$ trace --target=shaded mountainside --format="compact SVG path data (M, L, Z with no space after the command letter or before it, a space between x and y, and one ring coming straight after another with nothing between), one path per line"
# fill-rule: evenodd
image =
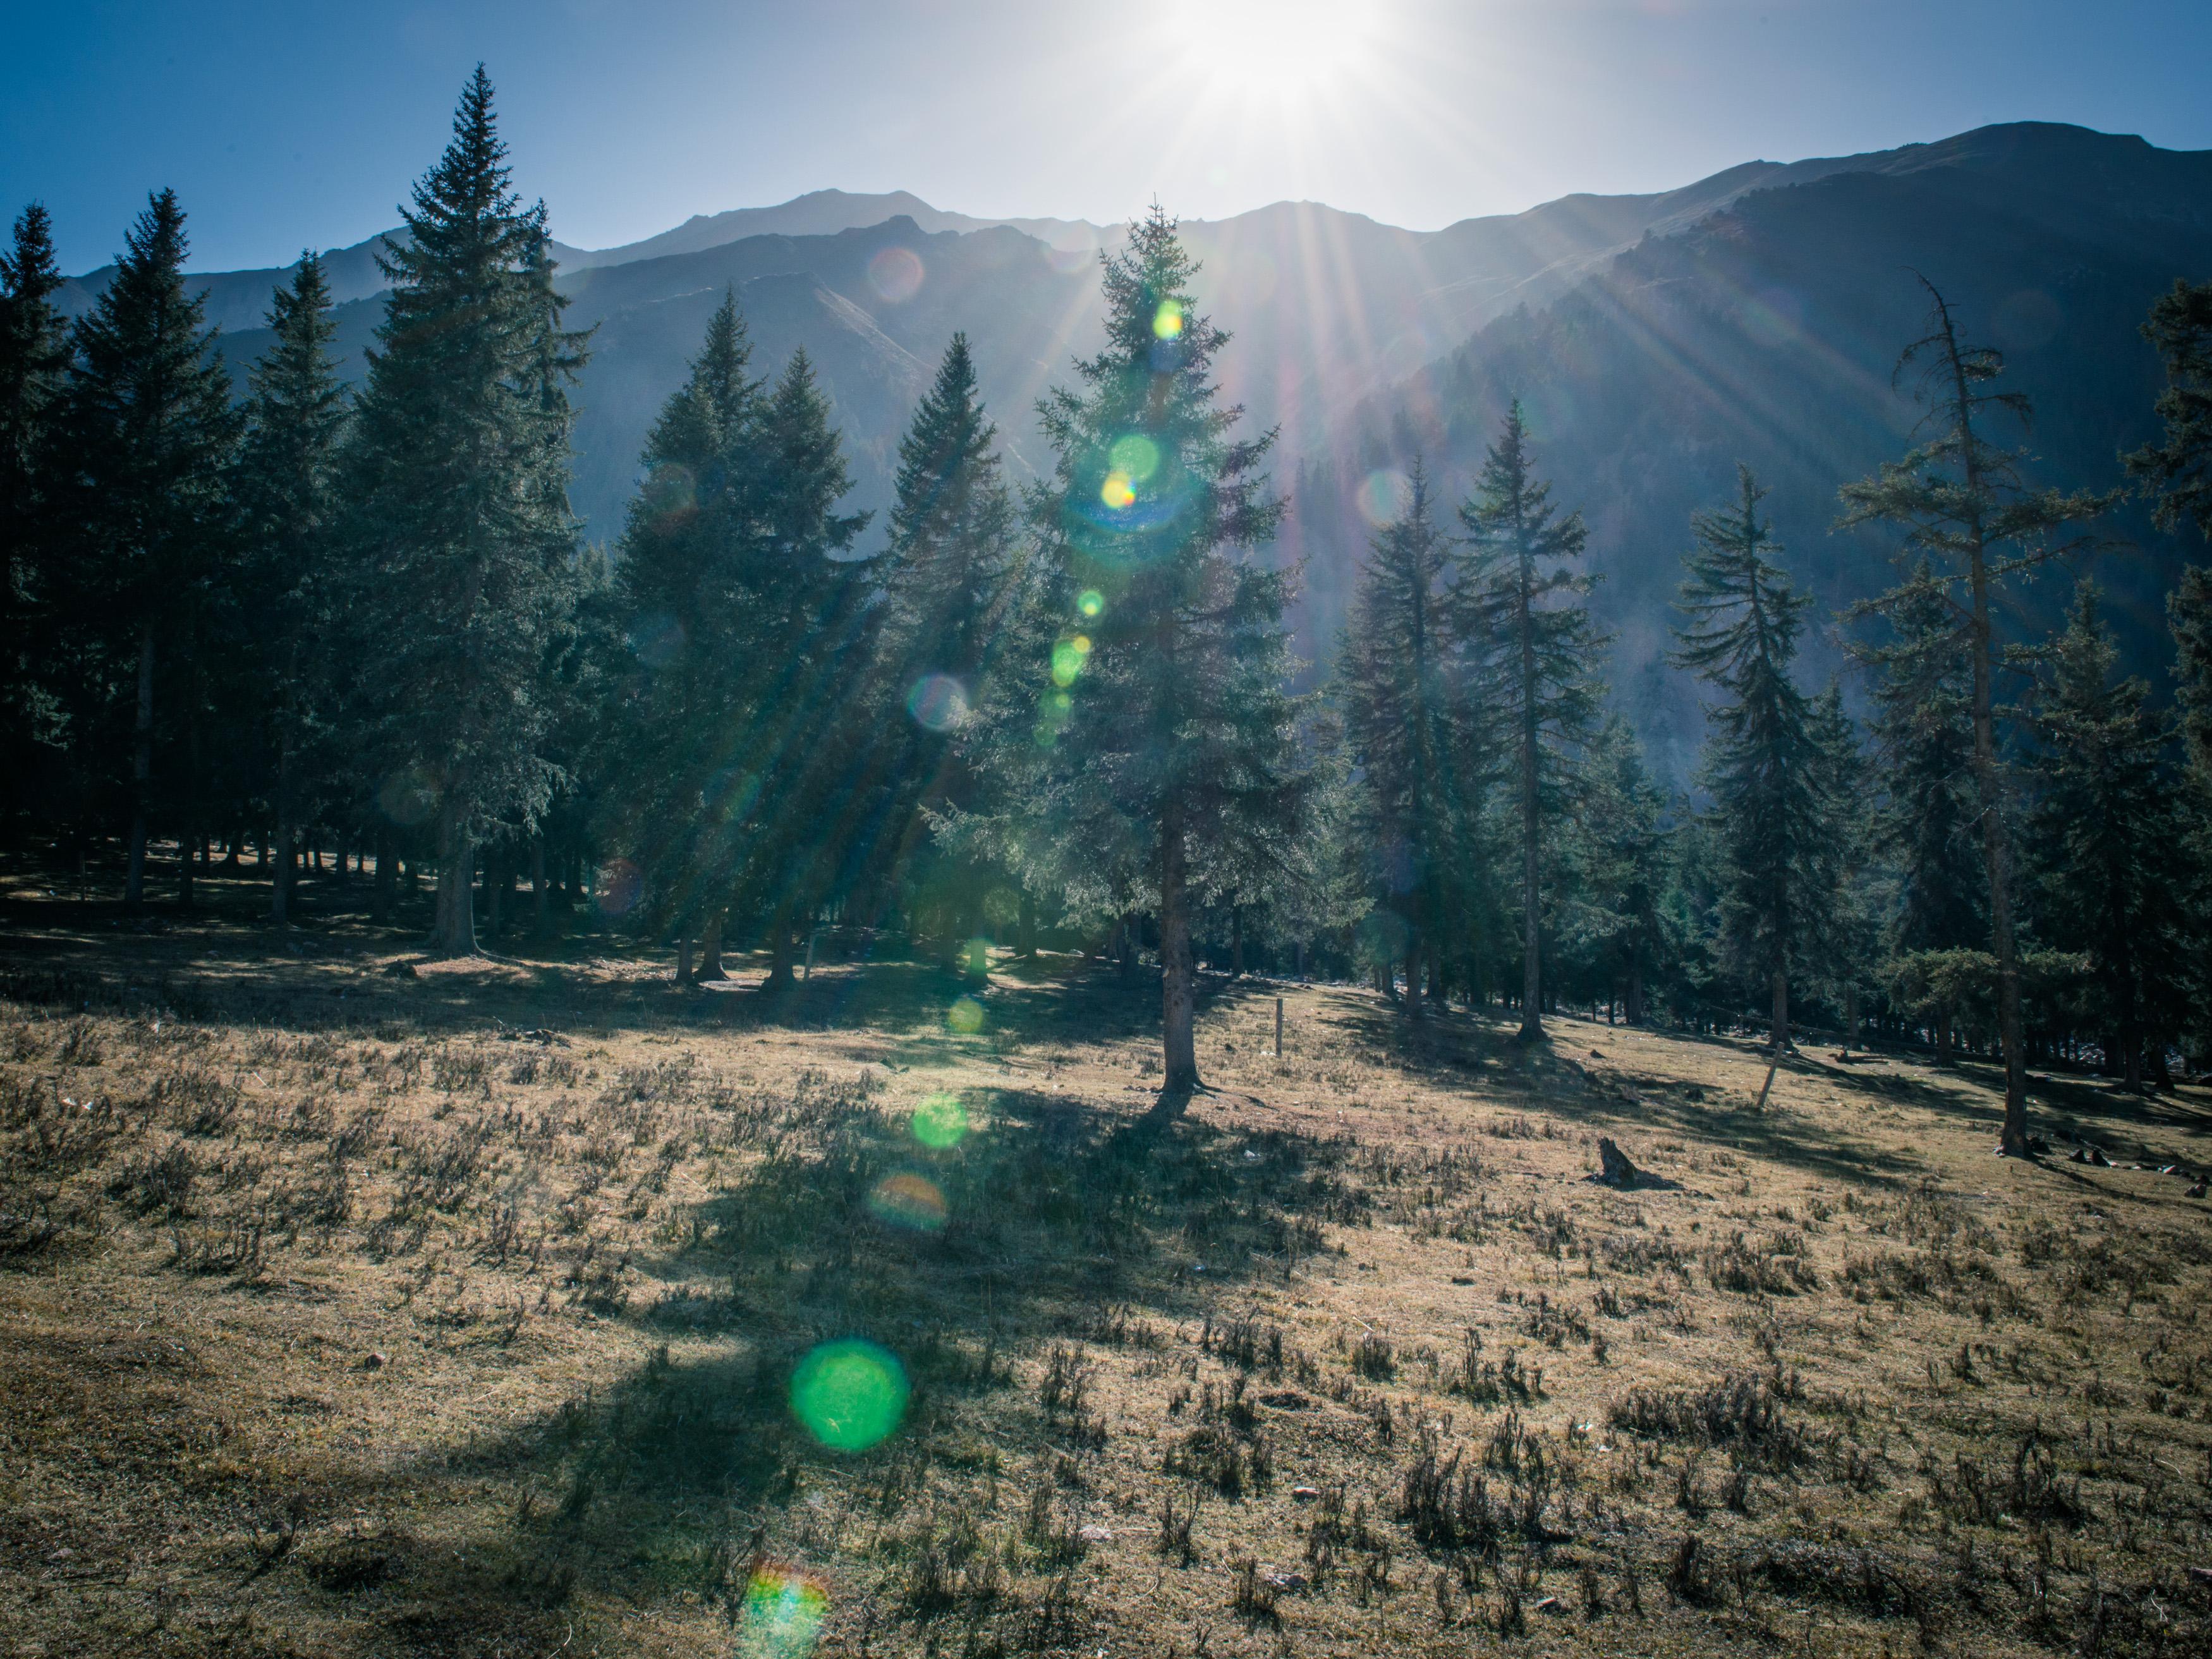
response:
M1579 197L1418 233L1306 202L1183 226L1206 307L1236 337L1223 362L1224 389L1256 426L1280 426L1282 482L1299 481L1287 551L1309 559L1304 650L1328 653L1367 533L1361 484L1424 452L1445 490L1463 491L1509 397L1528 401L1547 470L1590 519L1601 611L1620 632L1615 682L1678 776L1699 732L1692 692L1659 665L1689 513L1724 494L1739 457L1760 471L1799 574L1837 605L1871 592L1887 572L1878 542L1828 536L1837 485L1899 453L1915 412L1890 384L1897 349L1917 332L1924 303L1911 273L1923 270L1960 305L1971 332L2003 345L2042 416L2032 441L2039 477L2069 485L2118 483L2117 453L2148 435L2158 368L2136 329L2154 296L2177 276L2212 271L2212 158L2064 126L2021 124L1862 156L1748 164L1655 196ZM817 364L854 460L854 506L885 507L897 437L951 332L965 329L1016 480L1045 464L1033 404L1098 337L1095 248L1119 228L1051 220L994 222L941 211L914 197L820 191L774 208L713 214L621 249L557 248L572 325L597 328L581 386L574 503L595 540L618 535L644 435L726 288L739 293L764 374L803 345ZM2142 549L2103 570L2136 661L2163 661L2160 599L2183 553L2126 513L2114 525ZM356 377L382 307L374 239L330 256L346 374ZM282 270L199 276L235 374L269 343L258 320ZM106 279L106 269L74 282L63 299L81 309Z
M1311 554L1309 626L1326 640L1341 619L1351 566L1343 553L1369 533L1362 512L1389 500L1389 471L1419 452L1454 498L1468 488L1504 408L1516 394L1527 404L1545 471L1589 518L1600 612L1620 633L1614 683L1666 768L1683 776L1702 731L1692 687L1662 665L1690 514L1729 495L1739 459L1759 472L1793 569L1825 603L1839 609L1887 583L1888 544L1879 534L1831 535L1838 487L1902 453L1919 411L1892 380L1899 347L1922 332L1928 302L1914 276L1922 272L1957 306L1969 335L2005 349L2011 386L2033 398L2038 418L2025 443L2032 480L2071 487L2119 484L2118 453L2151 437L2160 368L2137 330L2154 297L2178 276L2212 271L2212 155L2160 152L2141 142L2051 126L2010 126L1899 153L1884 164L1747 194L1674 237L1655 237L1613 259L1547 308L1521 308L1356 413L1301 488L1300 548ZM2106 527L2125 544L2094 562L2136 665L2166 660L2162 599L2189 550L2124 508ZM2041 583L2019 626L2041 630L2057 619L2066 583ZM1814 647L1816 672L1837 661L1832 638Z

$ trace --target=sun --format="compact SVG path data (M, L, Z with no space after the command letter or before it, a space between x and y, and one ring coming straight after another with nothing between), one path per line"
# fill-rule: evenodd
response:
M1162 26L1177 40L1189 68L1208 77L1218 88L1249 97L1296 100L1333 91L1358 72L1376 33L1376 7L1353 0L1191 0L1166 12Z

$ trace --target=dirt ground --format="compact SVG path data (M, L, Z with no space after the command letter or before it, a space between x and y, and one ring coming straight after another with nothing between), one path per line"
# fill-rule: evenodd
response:
M217 882L201 915L141 921L14 871L0 901L0 1654L1113 1655L2198 1653L2212 1650L2212 1224L2191 1182L2212 1163L2212 1094L2129 1097L2091 1078L2036 1075L2039 1164L2000 1161L1989 1072L1809 1046L1753 1109L1766 1065L1749 1044L1556 1018L1546 1048L1457 1010L1416 1030L1365 989L1208 978L1199 1034L1206 1091L1177 1115L1158 1109L1157 994L1066 956L996 960L988 989L908 957L818 961L799 992L771 1000L744 960L730 986L679 992L665 963L594 938L512 958L441 965L337 907L280 933ZM1603 1135L1647 1173L1631 1190L1594 1183Z

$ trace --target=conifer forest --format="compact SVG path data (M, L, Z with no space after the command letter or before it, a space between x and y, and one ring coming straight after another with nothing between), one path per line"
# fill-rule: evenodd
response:
M1825 392L1815 321L1741 348L1769 379L1656 396L1654 362L1688 385L1711 271L1816 199L1843 213L1889 173L1809 176L1628 237L1588 283L1469 319L1427 368L1328 359L1364 389L1322 419L1274 370L1243 244L1160 202L1031 276L1073 325L1045 349L1000 264L919 349L831 281L737 265L739 236L655 256L663 286L556 242L480 65L384 237L259 274L252 311L194 267L189 202L155 188L97 279L65 276L46 205L15 203L0 295L0 1654L471 1654L2192 1653L2212 1630L2212 177L2179 231L2099 289L2095 349L1993 306L1974 265L1883 264L1861 281L1880 327L1832 452L1790 437ZM865 271L883 310L1030 233L888 220L762 233Z

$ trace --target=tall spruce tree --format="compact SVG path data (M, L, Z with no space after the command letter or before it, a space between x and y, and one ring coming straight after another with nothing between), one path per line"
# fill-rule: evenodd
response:
M1923 559L1909 575L1911 592L1890 612L1895 642L1857 647L1854 653L1875 668L1874 737L1883 774L1880 805L1872 825L1875 839L1897 883L1886 944L1893 954L1973 948L1988 939L1986 891L1976 835L1971 682L1963 660L1940 647L1956 626L1950 606Z
M1672 859L1666 796L1652 776L1632 726L1617 715L1604 721L1589 745L1585 804L1572 839L1584 929L1592 940L1600 993L1620 998L1627 1024L1641 1025L1645 1020L1648 988L1664 975L1674 947L1670 918L1663 907Z
M909 908L939 915L955 948L979 929L991 865L931 842L929 824L980 807L982 777L961 736L972 711L989 697L982 682L1000 672L1009 621L1024 592L1016 518L964 333L956 335L901 444L887 550L879 562L883 608L878 647L878 689L890 805L878 858L908 894Z
M1930 593L1951 605L1954 627L1925 641L1930 655L1965 663L1969 674L1977 815L1980 821L1991 949L1997 961L1999 1027L2006 1077L2002 1151L2011 1157L2027 1156L2025 1041L2008 793L1997 728L1997 674L2003 660L1996 615L1998 598L2008 585L2086 543L2072 528L2106 509L2108 496L2029 488L2022 480L2019 453L1997 447L1986 433L1989 422L2001 411L2026 422L2031 411L2024 394L1994 389L2004 367L2001 352L1963 341L1954 311L1939 291L1922 278L1931 303L1927 332L1901 354L1897 374L1918 373L1917 393L1926 410L1914 448L1870 478L1843 486L1839 529L1881 523L1901 532L1900 558L1929 562L1927 578L1913 578L1854 611L1855 616L1893 616Z
M613 580L613 613L627 640L629 673L603 768L613 786L605 796L612 837L640 866L645 905L640 920L678 933L678 980L692 976L689 939L702 940L702 975L719 977L720 936L733 871L731 779L742 775L744 738L752 706L746 629L753 610L748 575L754 549L759 438L766 406L760 381L750 375L751 344L732 293L714 312L685 384L672 395L649 433L641 459L645 477L629 510Z
M334 696L330 628L339 511L337 471L345 400L330 347L335 332L328 283L319 258L304 253L289 287L276 289L267 318L275 341L251 373L246 427L234 484L245 555L237 583L260 712L273 759L274 859L270 918L281 924L289 917L298 834L320 805Z
M407 234L379 259L393 288L356 413L344 470L355 537L350 599L362 631L377 760L434 799L439 884L431 945L447 956L475 951L471 879L477 848L503 820L531 825L550 796L556 771L540 750L550 712L543 675L573 592L576 530L565 498L571 415L563 387L580 364L581 337L562 331L542 204L525 209L510 186L506 148L496 134L491 85L480 65L460 97L451 143L401 210Z
M826 398L802 349L766 395L758 428L752 524L738 575L736 649L746 666L740 695L740 765L730 774L718 814L732 836L731 900L748 915L767 918L771 963L764 989L781 990L793 983L793 927L848 889L870 854L884 811L864 762L872 716L865 695L872 623L868 564L848 556L871 515L836 511L850 486L850 472Z
M150 820L155 810L158 694L165 684L183 708L186 775L171 794L193 805L200 647L205 643L206 608L232 544L227 474L239 430L226 373L199 297L186 289L185 216L173 191L157 191L128 235L112 280L74 331L74 362L56 453L68 471L55 481L79 550L71 559L72 601L109 685L131 684L127 902L142 906Z
M43 631L34 625L51 589L40 553L46 489L42 474L66 382L70 353L67 323L52 299L64 280L57 267L46 210L34 202L15 220L11 247L0 256L0 816L9 815L28 803L20 792L31 787L40 730L50 723L52 702L41 683L47 666L35 643Z
M2038 931L2045 944L2087 956L2108 1057L2130 1089L2142 1087L2146 1043L2163 1048L2178 1024L2183 945L2174 897L2177 830L2165 766L2166 723L2148 708L2149 686L2139 678L2115 682L2118 650L2100 612L2098 590L2084 580L2053 654L2050 682L2034 700L2039 793L2031 824Z
M1105 347L1076 366L1079 386L1054 390L1039 410L1056 462L1034 502L1042 562L1037 613L1050 653L1033 663L1036 702L999 733L994 753L1023 752L1032 760L1010 793L1011 809L1030 817L1031 839L1054 839L1082 864L1078 890L1107 902L1148 902L1158 919L1162 978L1164 1101L1172 1108L1201 1084L1195 1059L1192 915L1267 837L1286 846L1305 793L1296 741L1285 611L1291 578L1258 557L1282 516L1261 469L1274 436L1232 437L1242 409L1221 405L1211 374L1228 337L1199 313L1192 285L1198 270L1179 242L1175 222L1156 206L1103 264Z
M1487 453L1474 496L1459 509L1467 537L1458 592L1458 623L1481 694L1492 704L1516 796L1522 964L1522 1040L1541 1038L1545 837L1547 827L1565 811L1574 793L1577 757L1594 729L1602 686L1592 666L1609 641L1595 625L1585 603L1595 579L1571 567L1586 550L1587 531L1578 511L1560 518L1551 499L1552 485L1535 477L1526 420L1516 401Z
M1446 922L1454 830L1477 804L1472 791L1478 746L1449 585L1454 562L1449 538L1433 520L1426 473L1418 459L1411 471L1407 504L1371 538L1339 659L1340 698L1354 761L1364 779L1369 845L1379 860L1384 899L1405 922L1407 1016L1421 1018L1423 972Z
M1701 781L1711 798L1725 872L1721 890L1721 940L1729 962L1771 997L1771 1046L1778 1053L1790 1047L1790 980L1819 970L1817 919L1829 902L1820 866L1830 826L1831 794L1808 702L1791 674L1809 598L1797 593L1773 556L1780 551L1758 508L1764 493L1747 467L1739 465L1739 497L1734 507L1694 514L1695 549L1686 556L1673 662L1699 675L1719 696L1705 710L1711 730Z
M2172 529L2185 519L2208 540L2212 540L2212 283L2179 283L2155 304L2143 331L2158 349L2168 378L2156 406L2165 428L2159 441L2127 457L2130 470L2142 480L2161 527ZM2173 675L2191 811L2193 964L2191 1045L2200 1066L2212 1063L2212 563L2187 565L2166 605L2177 651Z

